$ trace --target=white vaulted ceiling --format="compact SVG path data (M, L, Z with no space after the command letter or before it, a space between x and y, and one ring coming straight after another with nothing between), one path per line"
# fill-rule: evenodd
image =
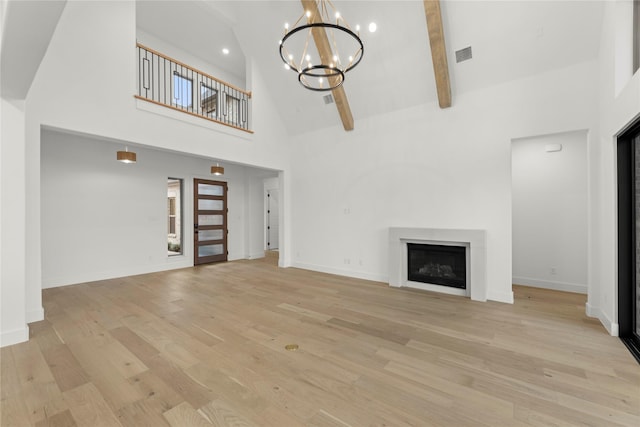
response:
M240 77L243 81L245 77L245 55L235 36L232 23L221 14L212 9L208 3L203 1L169 1L137 0L136 5L136 21L138 28L205 61L216 65L216 67ZM223 48L229 49L229 55L222 54Z
M469 1L443 0L442 11L451 80L454 109L460 94L597 58L603 8L602 1ZM259 1L195 0L191 1L137 0L137 22L141 29L238 76L244 76L246 64L251 63L254 71L260 74L289 132L294 135L315 129L342 125L334 104L325 105L322 98L325 93L310 92L300 86L293 72L285 70L278 54L278 42L282 36L284 22L293 23L302 13L301 0ZM351 0L333 0L334 4L351 25L359 24L364 28L374 20L379 30L371 35L365 28L361 33L365 47L364 58L360 65L348 74L344 85L355 121L356 130L361 119L422 104L437 103L435 85L422 0ZM455 50L472 46L473 60L455 64ZM232 53L226 57L221 54L222 47L228 47Z
M0 93L4 98L16 100L25 99L38 69L47 49L50 40L65 6L67 0L31 1L14 1L2 2L0 29L2 33L0 52Z
M452 86L453 108L457 105L456 95L508 81L564 67L597 58L603 6L600 1L445 1L441 3ZM369 22L376 21L378 28L377 33L361 32L366 51L362 63L348 74L344 85L357 128L360 119L421 104L437 102L436 92L422 0L398 1L349 1L333 0L334 5L352 26L359 23L364 29ZM284 69L278 55L278 41L282 37L284 22L293 22L303 13L300 0L272 1L224 1L208 0L209 10L231 24L236 37L246 56L254 59L261 75L267 82L272 96L290 133L297 134L314 129L341 125L335 106L323 104L322 94L301 88L294 73ZM459 64L455 63L455 50L472 45L473 59Z

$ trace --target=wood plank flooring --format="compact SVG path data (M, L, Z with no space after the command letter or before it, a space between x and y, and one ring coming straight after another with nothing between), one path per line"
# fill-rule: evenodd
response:
M393 289L384 284L294 269L278 269L273 258L263 260L239 261L50 289L43 291L46 320L31 324L31 341L1 349L1 426L29 426L433 426L640 426L640 367L618 339L609 336L599 322L584 316L585 296L516 286L514 305L473 302L465 298L426 292ZM300 345L297 351L284 350L291 342Z

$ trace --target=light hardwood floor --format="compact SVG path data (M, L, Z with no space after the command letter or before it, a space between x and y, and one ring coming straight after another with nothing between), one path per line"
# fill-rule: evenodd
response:
M278 269L272 259L233 262L44 290L45 321L31 324L31 341L1 349L1 426L243 426L248 425L295 426L302 425L325 426L640 426L640 367L617 338L609 337L598 321L584 317L585 296L516 286L516 304L482 303L443 294L393 289L383 284L293 269ZM293 343L300 345L297 351L286 351L284 346Z

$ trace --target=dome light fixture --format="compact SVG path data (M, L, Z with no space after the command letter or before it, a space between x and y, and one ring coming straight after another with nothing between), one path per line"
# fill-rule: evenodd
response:
M284 36L279 43L279 52L286 69L295 72L299 81L304 87L313 91L329 91L340 87L345 79L345 74L357 66L363 58L364 46L359 35L359 25L354 32L344 18L335 8L330 0L314 0L316 7L305 11L298 19L292 27L286 23ZM320 58L315 57L308 49L312 39L316 45Z

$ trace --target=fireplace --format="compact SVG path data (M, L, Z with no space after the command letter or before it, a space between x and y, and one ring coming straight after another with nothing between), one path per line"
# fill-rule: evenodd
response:
M466 289L466 248L463 246L458 246L431 244L407 243L407 276L409 281L419 282L461 289Z
M484 301L488 299L486 271L486 230L391 227L389 231L389 285L393 287L406 287L461 296L466 296L476 301ZM409 245L415 245L420 246L444 246L455 251L462 251L463 261L455 263L455 268L451 267L457 278L464 278L464 287L457 282L458 287L432 283L435 281L432 276L427 283L409 278ZM513 303L513 293L503 295L495 293L490 298L494 300ZM450 261L441 260L433 262L440 265L440 270L448 273L439 276L451 276L443 265L453 265ZM427 263L417 267L418 275L423 267L423 273L431 270ZM445 277L450 280L454 277ZM464 268L464 272L459 269Z

